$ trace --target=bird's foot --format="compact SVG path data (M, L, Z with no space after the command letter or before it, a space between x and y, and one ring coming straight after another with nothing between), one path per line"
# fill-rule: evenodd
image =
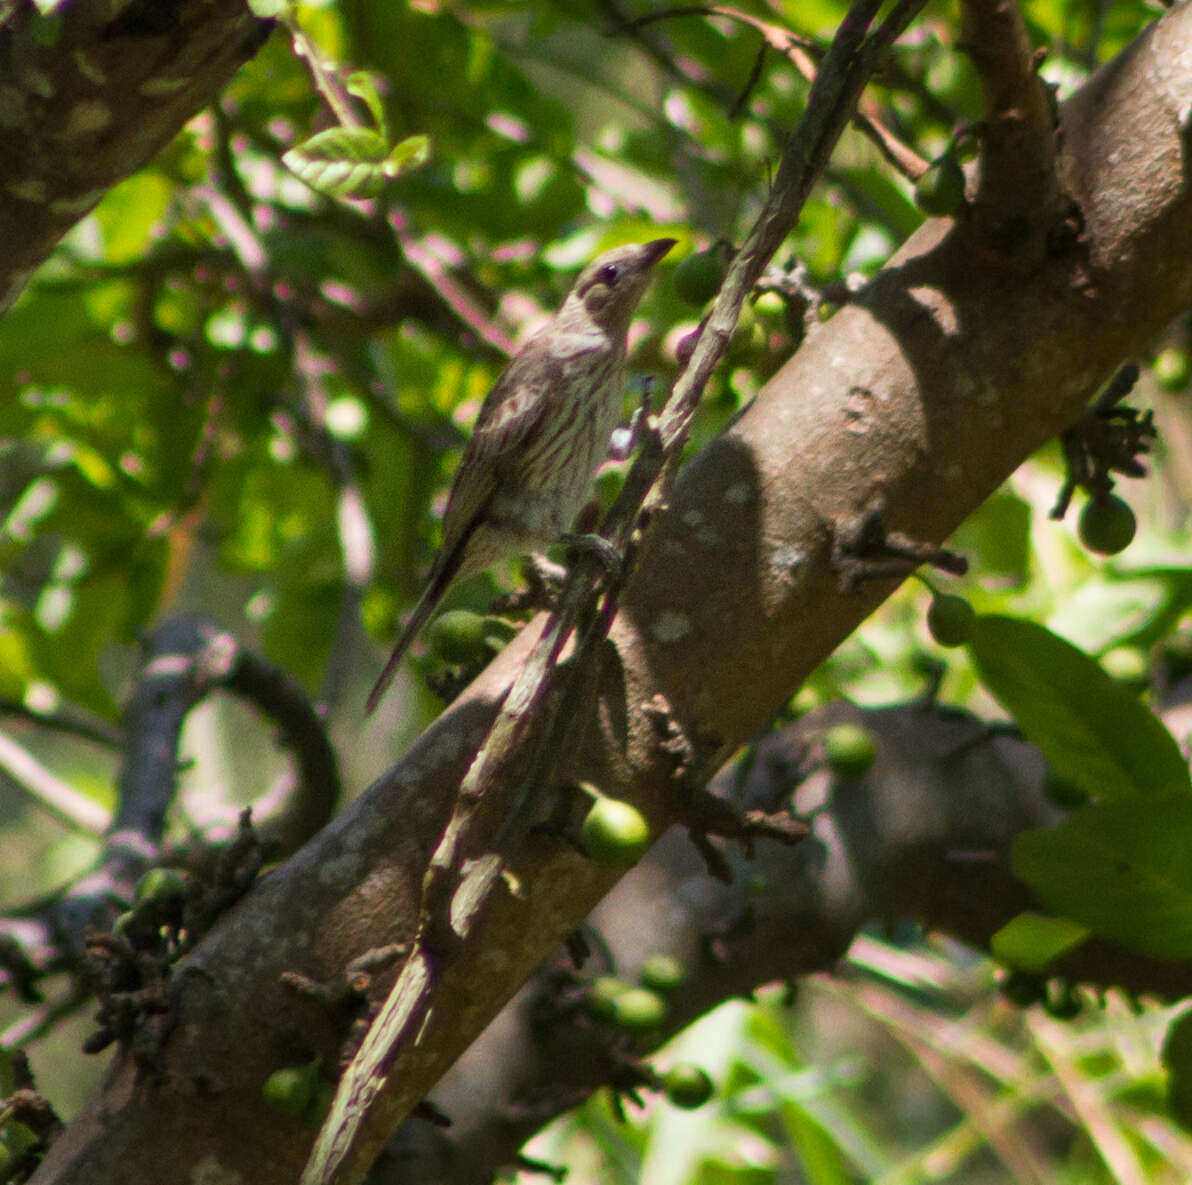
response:
M609 575L619 575L623 566L623 558L618 548L602 536L590 533L572 534L563 535L563 541L567 548L569 561L580 555L589 555L594 557Z

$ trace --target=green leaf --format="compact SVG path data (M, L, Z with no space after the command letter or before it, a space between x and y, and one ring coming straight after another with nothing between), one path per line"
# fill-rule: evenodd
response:
M389 153L384 166L385 175L389 178L394 178L402 173L421 166L430 158L430 139L424 135L413 135L399 142Z
M311 188L329 196L371 197L379 193L387 177L384 165L389 146L381 134L373 129L336 127L319 133L284 154L282 162Z
M247 0L250 11L257 17L264 20L277 18L290 7L289 0Z
M1183 792L1092 804L1074 811L1058 828L1025 833L1016 840L1012 852L1012 868L1050 911L1073 920L1129 950L1152 958L1181 959L1192 957L1192 798Z
M1170 1025L1162 1046L1161 1059L1168 1072L1167 1093L1168 1106L1174 1118L1186 1129L1192 1129L1192 1009L1180 1014Z
M388 132L384 109L374 77L368 71L357 71L347 77L346 89L352 95L362 100L368 106L378 132L388 142Z
M1144 794L1187 793L1190 788L1188 768L1175 740L1154 714L1082 652L1036 623L998 616L979 616L974 623L969 647L983 682L1014 718L1027 740L1039 747L1058 775L1100 798L1126 798Z
M1032 514L1030 505L1010 489L1002 488L987 501L962 526L953 537L953 546L963 554L969 554L984 575L1005 577L1017 584L1026 579L1030 554L1030 529Z
M1014 918L994 934L991 943L992 953L999 961L1012 968L1033 973L1043 972L1054 961L1086 941L1089 936L1088 928L1064 918L1054 918L1025 911Z

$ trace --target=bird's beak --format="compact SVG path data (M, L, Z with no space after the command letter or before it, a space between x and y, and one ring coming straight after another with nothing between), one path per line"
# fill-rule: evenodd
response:
M643 244L643 263L650 268L665 256L678 241L672 238L662 238Z

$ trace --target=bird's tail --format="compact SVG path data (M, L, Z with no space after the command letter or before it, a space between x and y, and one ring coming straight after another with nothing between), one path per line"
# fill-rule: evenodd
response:
M459 547L446 563L436 564L424 589L413 609L380 675L373 686L366 701L365 715L371 715L392 682L405 653L435 609L457 575L463 555L463 548Z

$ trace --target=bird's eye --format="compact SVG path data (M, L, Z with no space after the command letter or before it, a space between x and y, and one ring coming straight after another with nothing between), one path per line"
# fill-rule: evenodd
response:
M600 269L597 275L597 281L600 283L610 287L615 286L620 276L620 268L614 264L607 264Z

